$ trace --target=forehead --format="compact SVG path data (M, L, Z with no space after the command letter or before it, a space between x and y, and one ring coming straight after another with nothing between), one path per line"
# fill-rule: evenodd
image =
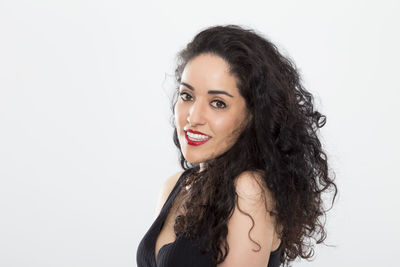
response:
M185 67L182 74L182 82L188 83L194 87L196 91L215 90L222 90L226 91L235 96L239 94L237 87L237 80L235 76L229 73L229 64L225 60L220 57L216 55L210 54L201 54L188 62Z

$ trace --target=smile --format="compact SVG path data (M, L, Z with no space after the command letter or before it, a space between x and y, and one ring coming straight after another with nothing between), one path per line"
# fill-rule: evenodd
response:
M188 132L185 131L185 137L189 145L197 146L203 144L207 142L211 137L199 134L195 134Z

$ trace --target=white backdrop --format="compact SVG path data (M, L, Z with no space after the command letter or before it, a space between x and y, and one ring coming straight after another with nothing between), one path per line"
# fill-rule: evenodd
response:
M136 266L136 247L153 221L156 203L163 180L180 169L169 123L170 114L169 101L175 54L200 30L211 25L234 23L254 28L275 42L282 51L293 59L301 70L306 88L314 93L319 110L327 116L327 124L321 131L340 192L336 204L329 214L327 243L336 247L317 246L315 260L295 262L293 266L398 266L400 232L398 167L399 163L399 113L400 5L398 1L233 1L162 1L92 0L36 1L0 0L0 266L123 266Z

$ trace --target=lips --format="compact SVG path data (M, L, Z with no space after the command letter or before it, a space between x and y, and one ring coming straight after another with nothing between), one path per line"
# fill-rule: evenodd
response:
M196 146L201 145L205 143L211 139L211 137L200 132L188 129L190 130L186 131L185 132L185 137L189 145ZM202 140L193 140L189 139L188 134L187 136L187 132L189 132L195 134L200 134L208 137L208 139Z
M195 130L188 129L187 131L192 133L195 134L199 134L204 135L209 137L211 137L199 131L195 131Z

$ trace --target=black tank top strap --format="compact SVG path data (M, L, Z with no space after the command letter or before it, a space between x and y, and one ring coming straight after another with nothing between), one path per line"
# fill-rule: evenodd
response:
M181 174L175 185L164 204L161 210L159 217L161 217L162 221L165 219L162 217L166 216L170 208L170 206L181 189L182 185L181 184L182 180L186 178L193 170L194 169L187 169Z

